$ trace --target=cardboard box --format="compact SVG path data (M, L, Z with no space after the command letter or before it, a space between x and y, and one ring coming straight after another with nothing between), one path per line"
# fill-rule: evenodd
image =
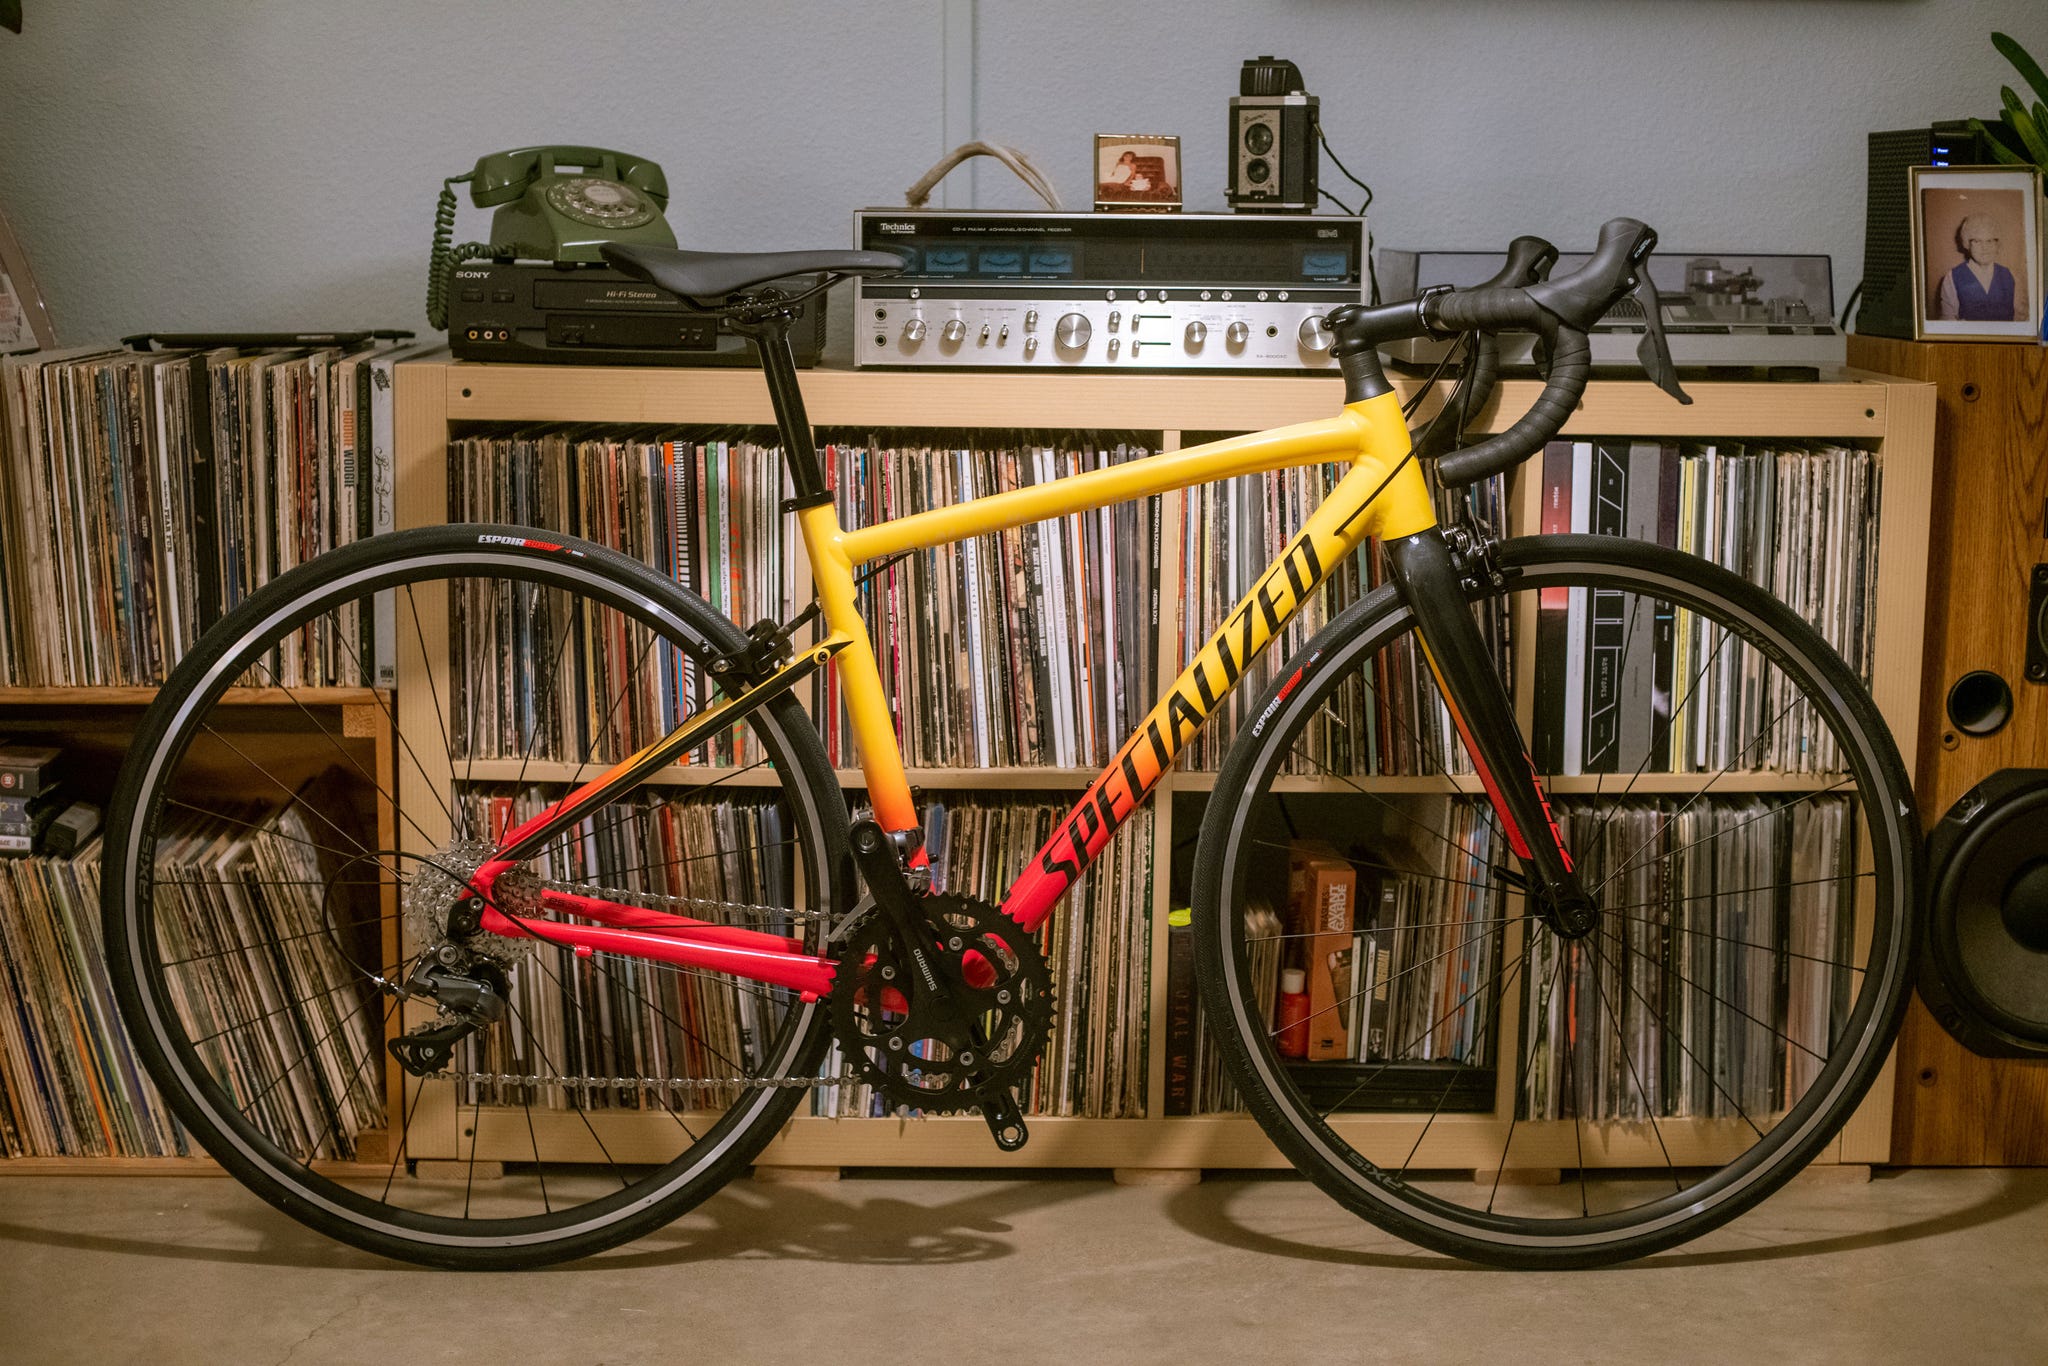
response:
M1350 1058L1349 1040L1351 959L1358 876L1354 866L1326 842L1293 840L1289 847L1288 931L1296 948L1289 961L1305 970L1309 1000L1309 1038L1307 1058L1313 1062Z

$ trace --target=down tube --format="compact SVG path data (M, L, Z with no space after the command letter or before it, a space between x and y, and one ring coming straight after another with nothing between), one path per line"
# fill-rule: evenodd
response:
M1404 508L1404 535L1435 523L1421 469L1410 461L1388 481L1385 500L1372 498L1387 472L1377 460L1355 465L1215 633L1004 895L1003 910L1027 930L1035 931L1129 815L1146 797L1251 663L1338 564L1378 527L1383 501Z

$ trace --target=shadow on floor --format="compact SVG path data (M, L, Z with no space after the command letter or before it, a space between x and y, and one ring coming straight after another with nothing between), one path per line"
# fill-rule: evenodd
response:
M2002 1170L1988 1193L1968 1204L1880 1228L1803 1238L1792 1232L1782 1241L1702 1251L1673 1250L1608 1269L1649 1270L1750 1264L1827 1255L1939 1236L1995 1222L2048 1203L2048 1175ZM1191 1235L1239 1250L1306 1261L1386 1269L1487 1272L1499 1269L1459 1261L1411 1247L1393 1253L1320 1246L1259 1231L1232 1215L1230 1204L1259 1182L1255 1176L1248 1181L1207 1183L1180 1191L1167 1207L1168 1218ZM1781 1191L1750 1214L1738 1217L1732 1226L1740 1231L1743 1218L1768 1218L1774 1202L1789 1198ZM1844 1185L1842 1191L1870 1188ZM1289 1174L1275 1174L1280 1179L1298 1179Z
M993 1261L1012 1255L1011 1219L1111 1190L1094 1172L1019 1179L1005 1172L998 1188L975 1180L971 1194L938 1203L914 1202L883 1194L865 1197L859 1182L791 1185L735 1181L679 1220L619 1249L534 1274L575 1274L745 1258L865 1265L943 1265ZM0 1242L172 1260L294 1268L433 1271L383 1258L333 1241L262 1204L255 1196L216 1178L179 1178L218 1199L203 1217L223 1235L218 1246L184 1242L185 1229L167 1229L162 1238L87 1232L0 1220ZM104 1178L47 1178L96 1182Z
M870 1194L861 1180L813 1185L733 1183L680 1220L622 1248L536 1274L575 1275L741 1259L883 1266L931 1266L993 1262L1015 1254L1014 1221L1060 1206L1106 1197L1116 1189L1089 1172L1031 1175L947 1172L921 1184L923 1194L950 1183L963 1187L957 1198L914 1201L886 1192ZM423 1271L336 1243L260 1203L254 1196L214 1178L161 1183L173 1187L172 1204L199 1204L174 1187L199 1181L209 1207L200 1216L215 1233L205 1246L190 1242L193 1219L167 1222L162 1236L83 1232L0 1219L0 1242L128 1256L285 1268ZM1938 1236L2001 1220L2048 1203L2048 1175L2006 1172L1969 1203L1869 1230L1802 1238L1793 1230L1781 1240L1736 1248L1663 1253L1620 1269L1733 1265L1818 1256ZM1403 1245L1388 1251L1330 1247L1259 1230L1232 1207L1267 1181L1255 1178L1213 1181L1167 1194L1163 1213L1195 1238L1246 1252L1305 1261L1388 1269L1487 1271Z

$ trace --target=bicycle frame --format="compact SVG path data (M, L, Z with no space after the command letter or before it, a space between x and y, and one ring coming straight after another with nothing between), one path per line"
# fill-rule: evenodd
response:
M1207 443L860 528L843 528L829 500L797 511L826 633L771 676L705 710L506 835L496 856L477 870L472 886L487 900L495 877L613 796L631 787L835 658L875 820L892 833L917 829L919 822L874 653L857 601L856 568L891 556L1232 477L1329 462L1349 463L1349 470L1187 666L1004 895L1001 909L1027 931L1035 931L1256 659L1334 568L1368 538L1407 539L1438 524L1396 395L1387 391L1346 405L1335 417ZM708 969L798 990L808 1000L830 990L833 961L804 952L798 939L548 890L542 909L601 922L594 927L510 917L486 908L481 928L504 936L530 935L568 946ZM1497 806L1501 797L1481 767Z

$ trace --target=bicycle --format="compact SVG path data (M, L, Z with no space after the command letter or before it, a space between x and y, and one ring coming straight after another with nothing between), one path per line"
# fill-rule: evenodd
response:
M360 542L281 576L228 615L171 676L140 725L109 809L102 911L116 995L146 1067L183 1124L232 1173L277 1208L342 1241L400 1259L465 1268L532 1266L587 1255L658 1228L746 1169L814 1084L852 1079L925 1114L980 1110L1003 1150L1029 1136L1017 1098L1051 1026L1053 985L1034 934L1274 636L1369 538L1384 548L1389 580L1342 610L1275 673L1228 752L1202 822L1192 881L1199 994L1231 1078L1274 1144L1329 1195L1389 1231L1449 1255L1518 1268L1602 1265L1664 1249L1731 1220L1790 1178L1839 1130L1880 1069L1904 1007L1919 913L1918 825L1903 765L1858 679L1810 625L1747 580L1658 544L1580 535L1495 541L1467 526L1440 528L1420 459L1451 489L1511 468L1556 435L1588 379L1587 329L1630 290L1646 296L1645 368L1679 398L1646 267L1655 233L1620 218L1575 275L1548 279L1554 249L1524 238L1489 285L1330 315L1346 400L1335 417L1165 453L866 526L843 527L820 474L787 337L796 306L837 279L899 268L886 253L730 255L613 248L613 264L730 319L759 346L817 596L797 619L742 628L636 559L556 534L491 524L423 528ZM1335 460L1350 466L999 901L929 891L928 855L859 605L862 566L1032 522L1234 476ZM1367 1077L1338 1098L1278 1052L1267 970L1287 936L1248 932L1245 909L1300 826L1401 821L1442 843L1453 810L1473 841L1456 849L1479 933L1411 945L1414 971L1456 952L1483 980L1458 986L1463 1065L1550 1010L1544 1082L1524 1047L1505 1115L1446 1115L1449 1088L1394 1143L1346 1118ZM1618 596L1630 623L1676 614L1705 655L1680 704L1723 658L1760 669L1774 713L1753 713L1683 800L1640 795L1649 757L1615 790L1539 771L1481 621L1508 621L1560 588ZM327 748L362 767L313 709L321 681L354 673L381 593L401 643L449 640L449 675L428 679L443 754L400 753L432 797L397 816L431 853L384 847L304 773ZM1395 650L1426 660L1422 698L1456 728L1435 773L1380 778L1343 718L1376 701ZM1819 891L1792 889L1778 864L1716 884L1694 855L1737 826L1799 821L1808 802L1836 813L1853 849ZM1459 386L1417 446L1375 347L1418 334L1472 337ZM1542 396L1507 432L1460 448L1463 415L1493 385L1495 333L1536 331L1549 358ZM842 683L871 804L852 813L794 689L829 664ZM262 688L302 715L295 748L236 744L233 688ZM569 788L520 821L466 783L482 757ZM621 1075L588 1075L592 1024L632 1012L651 1026ZM665 1111L673 1142L610 1150L607 1108ZM407 1175L409 1144L424 1124L469 1158L465 1175ZM1304 758L1353 804L1318 816L1281 773ZM1644 1155L1644 1181L1588 1183L1587 1144ZM1768 746L1826 764L1790 783L1750 783ZM261 817L214 794L253 773L286 807ZM1502 1187L1511 1164L1577 1172L1552 1195ZM691 757L718 775L665 805L654 794ZM1688 845L1711 788L1749 803ZM1631 1052L1622 1018L1667 1026L1658 1051ZM484 1139L532 1160L476 1177Z

